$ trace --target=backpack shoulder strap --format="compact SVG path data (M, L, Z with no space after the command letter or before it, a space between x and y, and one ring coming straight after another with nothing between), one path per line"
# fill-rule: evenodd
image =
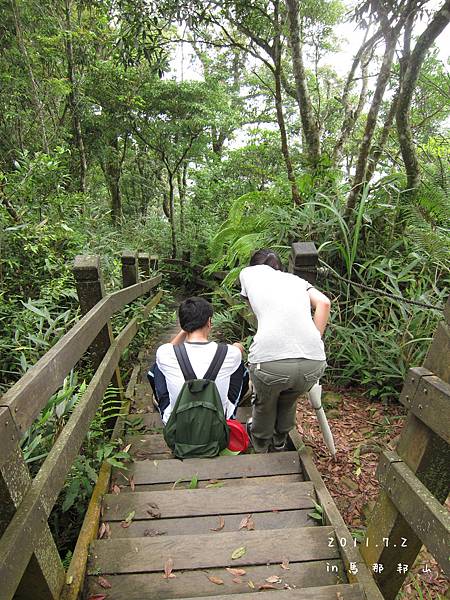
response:
M194 380L198 378L194 372L187 353L184 343L174 346L175 355L185 380Z
M228 347L227 344L218 344L216 352L210 365L208 369L203 378L209 380L214 381L218 375L219 371L222 366L228 351Z

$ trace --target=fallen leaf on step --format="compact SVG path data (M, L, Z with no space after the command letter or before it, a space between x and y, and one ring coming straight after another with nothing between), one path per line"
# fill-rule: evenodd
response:
M101 539L103 538L106 532L106 523L102 522L100 527L99 530L98 534L98 538Z
M111 589L112 587L111 583L105 578L101 576L99 576L97 581L100 586L105 589Z
M219 517L218 526L215 528L210 528L211 531L219 531L223 529L225 524L225 521L223 516L221 516Z
M247 583L248 587L251 589L255 589L255 585L252 580L249 580Z
M258 587L259 590L272 589L279 589L274 585L267 583L260 585Z
M173 578L177 577L172 572L174 564L173 559L169 557L166 561L164 565L164 578L166 579Z
M130 525L136 513L136 511L131 511L126 517L124 521L121 523L121 527L126 528L128 528Z
M290 569L289 564L289 560L287 558L283 558L283 560L280 566L281 566L281 568L285 570L289 570Z
M131 489L134 493L135 490L135 487L134 478L132 475L129 481Z
M238 577L234 578L232 580L233 583L240 584L242 583L242 579Z
M253 530L255 529L254 522L252 518L252 514L249 514L241 520L239 527L239 530L245 528L248 530Z
M240 558L246 554L246 547L239 547L232 552L231 557L232 560L236 560Z
M227 571L231 574L237 576L242 576L246 574L246 572L244 569L236 568L226 568Z
M281 581L280 577L276 575L273 575L268 577L264 580L268 583L272 583L270 584L277 583L281 583Z
M147 512L151 518L153 518L157 519L161 518L161 512L158 505L156 503L150 502L148 504Z
M144 537L154 537L164 535L168 533L166 532L162 532L155 529L145 529L143 533Z
M88 600L104 600L108 597L104 594L96 594L89 596Z
M217 585L223 585L224 583L224 581L218 577L214 576L208 576L208 579L213 583Z
M113 493L117 495L121 492L121 488L116 484L114 484L112 488Z

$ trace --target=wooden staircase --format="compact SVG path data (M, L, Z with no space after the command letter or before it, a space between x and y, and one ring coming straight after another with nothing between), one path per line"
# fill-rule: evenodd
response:
M345 565L348 561L336 536L337 528L342 541L343 523L323 525L310 516L323 499L316 494L316 484L310 480L300 453L296 450L262 455L253 454L181 461L173 458L161 434L162 424L152 405L150 387L145 381L145 368L139 367L132 393L136 411L149 410L141 416L145 430L126 439L135 460L128 470L114 472L110 493L103 497L101 537L91 544L85 598L100 597L117 600L154 600L207 597L213 599L233 597L245 599L256 594L269 593L269 598L316 600L352 600L381 597L369 574L363 569L367 586L356 579L349 583ZM244 421L250 408L240 408L239 418ZM345 527L346 544L352 544L352 538ZM146 367L152 357L146 356L142 362ZM338 514L330 496L325 503L331 503Z

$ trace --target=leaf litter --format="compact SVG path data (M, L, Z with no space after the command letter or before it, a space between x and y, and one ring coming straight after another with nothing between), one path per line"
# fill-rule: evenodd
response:
M224 528L225 524L225 521L223 516L220 516L218 519L218 526L215 528L210 528L210 531L216 531L214 532L220 531Z
M101 576L99 576L97 580L99 585L104 589L111 589L112 587L111 583L105 578Z
M243 546L236 549L232 552L231 557L232 560L236 560L242 557L246 554L246 550L247 551L245 546Z
M156 503L152 502L148 502L147 505L148 507L146 511L149 516L153 519L157 519L161 518L161 512L158 505Z
M177 576L172 572L173 570L174 562L172 558L170 556L166 561L164 565L164 576L162 576L166 579L174 578Z
M239 530L246 528L248 530L253 530L255 529L255 525L252 516L252 514L248 515L242 519L239 525Z
M240 568L231 568L227 567L226 570L229 573L234 576L242 576L246 574L246 572L244 569Z
M224 581L220 578L216 576L208 576L209 581L217 585L223 585L224 583Z
M128 514L123 522L121 522L121 527L124 528L128 528L133 520L134 516L135 518L136 511L134 510Z

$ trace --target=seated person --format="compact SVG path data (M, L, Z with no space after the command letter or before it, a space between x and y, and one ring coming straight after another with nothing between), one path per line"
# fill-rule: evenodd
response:
M156 363L147 374L164 424L166 425L185 380L175 354L173 346L184 343L190 361L193 369L198 378L202 378L213 360L218 344L208 339L211 331L211 320L213 313L212 305L205 299L198 297L191 297L182 302L179 308L179 318L181 330L170 342L159 347L156 354ZM215 382L221 398L226 419L234 418L239 403L247 391L249 376L242 360L243 348L240 342L227 346L228 350Z

